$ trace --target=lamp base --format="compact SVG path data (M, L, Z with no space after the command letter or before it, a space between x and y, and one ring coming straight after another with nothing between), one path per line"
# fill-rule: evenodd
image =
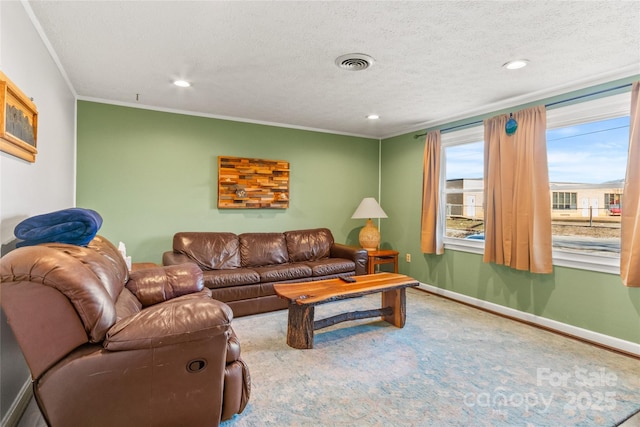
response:
M375 251L378 249L380 242L380 234L377 228L374 224L371 219L368 219L366 224L361 230L359 234L359 242L362 248L366 249L368 251Z

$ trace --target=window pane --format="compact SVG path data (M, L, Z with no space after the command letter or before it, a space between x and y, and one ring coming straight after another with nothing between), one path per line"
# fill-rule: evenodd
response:
M446 236L460 238L484 238L483 181L484 167L483 163L484 145L482 141L469 143L445 147L446 177L447 181L445 186L446 198Z
M572 250L585 251L613 255L620 254L620 218L622 193L627 161L629 130L629 116L618 118L576 125L547 131L548 159L552 206L553 241L554 247Z

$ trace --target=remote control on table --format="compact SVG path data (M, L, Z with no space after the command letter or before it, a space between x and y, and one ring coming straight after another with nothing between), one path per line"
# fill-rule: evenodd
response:
M345 277L341 276L340 279L345 282L348 283L355 283L356 281L356 279L352 277Z

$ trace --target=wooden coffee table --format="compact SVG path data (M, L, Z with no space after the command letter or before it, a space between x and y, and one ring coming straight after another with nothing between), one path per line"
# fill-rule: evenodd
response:
M414 279L405 275L393 273L369 274L371 275L351 276L356 279L356 283L346 283L339 279L332 279L317 281L294 283L278 284L274 285L275 292L281 297L288 300L288 321L287 344L296 349L313 349L314 331L345 321L367 318L379 317L399 328L404 327L406 316L406 288L418 286L418 282ZM370 310L349 312L318 320L314 320L314 309L317 305L339 300L361 296L375 293L382 293L382 308Z

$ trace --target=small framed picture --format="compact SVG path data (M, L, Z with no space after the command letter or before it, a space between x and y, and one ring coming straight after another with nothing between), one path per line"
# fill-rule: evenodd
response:
M4 74L0 71L0 150L30 162L35 162L35 157L37 153L37 133L38 115L36 107L32 100L28 97Z

